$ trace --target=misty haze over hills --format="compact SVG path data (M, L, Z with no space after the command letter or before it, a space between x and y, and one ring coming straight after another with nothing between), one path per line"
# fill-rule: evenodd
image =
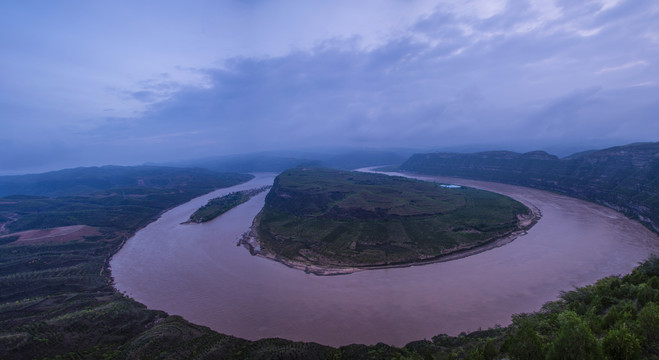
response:
M103 163L96 161L89 163L76 164L73 166L104 166L108 165L127 166L147 165L158 166L191 167L201 167L216 171L255 172L278 172L305 163L313 163L319 166L325 166L340 169L354 169L367 166L390 165L399 165L414 153L444 152L461 153L469 153L500 150L505 151L512 151L521 153L540 150L545 151L560 158L566 157L585 151L592 151L606 148L607 146L593 148L585 145L579 146L563 146L559 145L540 148L536 147L532 144L507 144L497 145L475 144L473 145L447 146L438 146L423 148L396 148L384 147L380 148L342 147L328 147L272 150L257 152L233 153L226 155L209 155L197 158L185 158L177 160L134 162L113 162ZM35 174L72 167L54 163L45 167L38 167L19 170L0 170L0 176L7 175ZM611 146L619 145L614 142Z
M70 169L40 174L16 176L0 176L0 196L18 194L57 196L84 193L108 187L134 186L136 175L145 180L173 170L162 165L195 169L179 171L194 171L196 176L212 176L214 171L239 173L260 172L280 172L300 165L341 169L347 170L370 166L399 165L401 170L424 174L461 177L514 184L548 190L601 203L624 213L646 224L654 231L659 231L659 192L659 142L649 143L638 143L598 150L589 150L561 158L543 151L520 153L508 151L490 151L470 153L436 152L409 154L408 150L330 152L262 153L209 158L141 167L123 167L111 166ZM141 186L149 185L142 180Z
M599 147L589 147L585 145L565 146L558 145L539 148L531 144L511 144L498 145L476 144L471 145L445 146L439 145L425 148L357 147L328 147L288 149L273 149L266 151L238 153L231 152L226 155L214 155L210 153L197 158L174 158L161 161L145 160L147 161L114 161L102 162L96 160L77 163L61 162L54 162L49 165L34 167L30 166L13 169L0 169L0 176L9 175L34 174L81 166L104 166L108 165L127 166L147 165L185 167L202 167L218 171L256 172L263 171L282 171L305 162L318 162L317 165L346 169L353 169L366 166L387 165L396 165L401 163L414 153L444 152L469 153L484 151L503 150L523 153L529 151L542 150L559 157L565 157L583 151L606 148L606 145ZM611 146L620 145L617 143L601 142Z

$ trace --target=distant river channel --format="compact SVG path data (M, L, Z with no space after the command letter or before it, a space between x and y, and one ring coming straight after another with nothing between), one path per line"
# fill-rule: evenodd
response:
M543 218L526 234L506 245L458 260L413 267L364 271L348 275L318 276L289 268L280 263L250 255L246 248L235 246L263 205L265 192L208 223L182 225L194 211L210 199L232 192L271 184L276 174L258 174L250 182L207 194L166 212L156 221L136 233L111 260L112 275L118 290L151 308L182 316L193 323L207 326L219 332L253 340L272 337L337 346L354 343L371 344L382 342L397 346L443 333L452 335L510 323L512 314L537 311L544 303L557 299L561 292L592 283L605 276L628 273L651 254L659 254L659 237L638 223L603 206L543 191L510 185L452 178L426 177L422 179L479 188L504 194L540 209Z

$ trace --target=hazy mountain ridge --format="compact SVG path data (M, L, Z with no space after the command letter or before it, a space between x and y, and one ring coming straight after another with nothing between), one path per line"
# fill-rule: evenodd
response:
M299 166L316 166L347 170L370 166L377 166L397 164L403 163L413 152L408 150L338 150L334 149L325 151L264 152L234 155L219 156L168 163L157 164L163 166L186 167L195 167L224 172L239 172L243 173L262 172L279 172Z
M97 191L123 187L143 187L176 188L183 186L225 186L224 181L229 178L239 181L246 181L249 175L235 174L222 174L221 183L213 184L218 178L219 173L210 170L197 168L180 168L157 166L115 166L109 165L100 167L82 167L36 174L4 176L0 176L0 197L14 194L29 195L36 195L52 197L90 194Z
M415 154L400 166L401 170L424 174L461 177L514 184L547 190L600 203L612 208L640 221L655 231L659 233L659 142L652 143L637 143L594 151L582 152L562 159L539 150L523 154L504 151L483 152L470 154L444 153Z

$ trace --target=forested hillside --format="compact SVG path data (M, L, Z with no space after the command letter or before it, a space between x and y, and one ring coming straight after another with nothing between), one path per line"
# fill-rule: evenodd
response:
M444 153L414 154L399 169L415 173L469 178L520 185L551 191L600 203L624 213L630 217L638 220L656 232L659 232L659 142L633 144L577 154L561 159L541 151L530 152L522 154L504 151L483 152L470 154Z

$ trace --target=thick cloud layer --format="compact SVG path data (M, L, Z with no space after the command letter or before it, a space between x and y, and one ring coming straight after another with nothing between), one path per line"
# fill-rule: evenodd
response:
M108 41L114 50L134 50L136 54L124 53L119 66L95 59L109 50L73 47L79 57L67 57L65 35L78 36L83 43L91 41L82 33L94 18L48 36L47 29L10 22L0 39L9 51L0 71L8 81L0 86L1 138L0 171L105 163L134 163L286 148L322 146L397 146L427 148L483 144L514 150L575 148L582 149L640 141L657 141L659 104L659 4L650 0L582 2L538 1L473 1L454 6L416 2L343 3L343 13L325 3L283 2L274 9L272 4L224 2L224 8L172 9L188 15L181 20L166 12L147 23L148 13L130 13L129 30L147 32L132 36L124 31L102 33L95 41ZM221 21L236 16L244 20L213 29L217 39L193 25L196 15L203 24L214 11ZM87 10L104 23L119 19L116 10L105 16L99 9ZM169 23L183 33L190 24L190 33L176 34L166 29ZM67 21L69 14L59 13L49 20ZM29 55L50 54L52 62ZM178 46L165 45L169 36ZM25 5L14 12L28 13ZM150 60L156 73L147 70ZM177 49L187 53L175 57Z

